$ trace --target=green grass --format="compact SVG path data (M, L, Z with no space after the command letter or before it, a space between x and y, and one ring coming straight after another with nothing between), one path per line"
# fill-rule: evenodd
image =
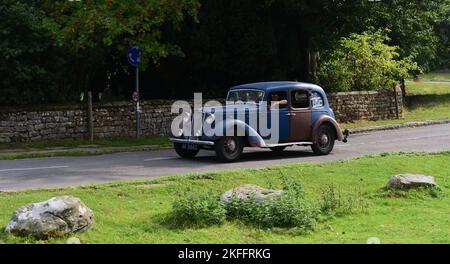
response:
M435 154L386 154L324 164L308 163L286 165L261 169L247 169L187 176L183 177L168 177L155 180L145 180L107 184L81 188L30 191L13 193L0 193L0 228L5 227L14 210L24 204L42 201L58 195L74 195L80 197L95 213L95 221L94 228L83 234L77 236L85 243L365 243L369 237L379 237L383 243L450 243L450 152ZM313 231L306 232L293 228L262 229L246 225L240 222L227 222L220 226L181 228L170 223L171 205L176 192L180 187L191 186L195 188L210 188L219 193L242 184L251 183L269 187L269 182L276 188L281 186L280 172L303 184L307 199L316 200L326 185L332 183L344 193L351 193L358 189L369 206L366 210L347 215L323 218ZM426 191L412 191L390 195L384 188L389 177L400 173L420 173L435 176L441 189L437 194ZM64 243L67 238L51 239L47 241L36 241L30 238L7 237L0 234L0 240L9 243Z
M445 94L450 94L450 82L447 84L437 84L433 83L417 82L407 82L406 85L406 91L408 95L421 95L438 94L436 95Z
M8 143L4 143L0 144L0 150L5 149L26 149L45 150L51 148L74 148L90 146L99 147L128 147L146 145L168 146L171 145L167 137L161 136L150 136L152 137L130 138L123 138L101 139L96 139L92 142L88 140L52 140L46 141L28 142Z
M419 79L425 81L446 81L450 82L450 72L446 72L440 73L433 72L429 73L426 73L419 76Z

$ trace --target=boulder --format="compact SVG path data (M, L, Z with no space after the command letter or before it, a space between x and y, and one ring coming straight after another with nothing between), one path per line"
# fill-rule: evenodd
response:
M221 198L222 202L229 203L232 197L235 197L241 200L246 200L251 198L256 200L261 201L279 196L283 194L283 191L279 190L275 190L267 189L261 187L257 185L250 184L246 184L230 190L224 193Z
M21 236L31 236L40 239L44 239L53 236L60 236L73 233L80 233L85 231L91 227L93 223L93 212L78 198L71 196L62 196L52 198L48 201L26 205L16 210L6 228L5 233Z
M430 176L414 174L399 174L401 175L397 175L390 178L388 183L388 187L392 189L400 189L425 188L433 188L438 187L438 186L435 181L434 177Z

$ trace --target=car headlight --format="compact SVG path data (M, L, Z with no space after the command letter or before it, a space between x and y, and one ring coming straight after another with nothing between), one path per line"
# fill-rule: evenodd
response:
M211 125L215 120L215 116L212 114L210 114L206 117L205 122L206 124Z
M191 113L187 112L184 112L183 115L183 122L186 123L190 122L191 118Z

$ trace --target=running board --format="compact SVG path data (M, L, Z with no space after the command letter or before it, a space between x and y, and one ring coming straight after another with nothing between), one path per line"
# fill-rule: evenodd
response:
M284 146L302 145L313 145L313 143L311 142L291 142L287 143L271 144L267 144L261 148L268 148Z

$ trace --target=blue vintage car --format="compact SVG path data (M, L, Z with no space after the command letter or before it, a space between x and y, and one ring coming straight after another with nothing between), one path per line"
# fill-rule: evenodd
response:
M335 119L333 111L329 106L326 94L322 88L314 84L294 82L262 82L236 86L231 88L228 93L226 106L203 107L198 114L203 122L203 126L189 126L189 133L181 127L179 131L171 140L177 153L184 158L192 158L196 156L200 149L213 150L220 159L225 162L236 161L242 154L244 147L252 147L267 148L275 152L282 152L286 147L298 145L310 146L317 155L327 155L332 151L336 140L347 142L348 133L342 131ZM267 135L259 125L263 123L272 131L271 135ZM256 123L249 120L254 112L258 112L258 119ZM191 122L195 113L188 113L183 120ZM224 133L210 133L212 129Z

